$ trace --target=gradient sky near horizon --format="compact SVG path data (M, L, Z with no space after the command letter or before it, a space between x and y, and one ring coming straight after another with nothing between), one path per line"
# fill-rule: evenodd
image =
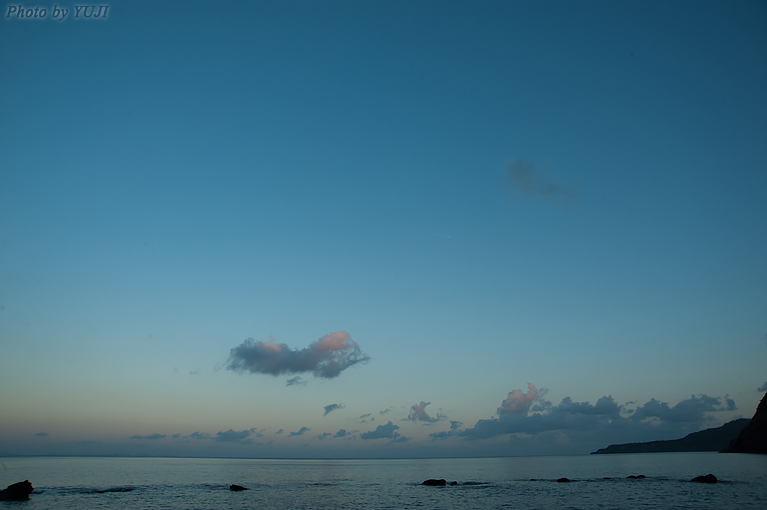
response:
M668 439L751 414L767 387L767 4L763 2L459 2L437 1L125 2L111 2L106 18L75 18L73 3L62 21L51 19L53 2L22 5L49 9L45 19L20 18L4 3L0 34L0 455L83 454L278 457L386 457L586 453L611 443Z

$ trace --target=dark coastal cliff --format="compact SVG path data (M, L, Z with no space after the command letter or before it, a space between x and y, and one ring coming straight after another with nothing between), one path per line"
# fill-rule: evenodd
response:
M734 420L716 428L711 428L701 431L692 433L680 439L636 443L616 444L597 450L591 454L636 453L679 452L714 451L720 451L733 441L749 424L751 420L744 418Z
M748 425L741 431L739 435L722 450L723 453L756 453L767 454L767 392L760 402L753 417Z

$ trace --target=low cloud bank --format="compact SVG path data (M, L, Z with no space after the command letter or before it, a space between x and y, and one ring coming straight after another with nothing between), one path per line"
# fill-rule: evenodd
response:
M249 437L252 435L261 436L257 433L255 427L247 430L237 431L230 429L226 431L219 431L213 439L220 442L250 442ZM201 434L199 438L203 439L206 434Z
M131 439L146 440L156 440L164 438L168 436L165 434L153 433L155 434L147 435L148 436L137 435L131 436Z
M689 399L685 399L671 408L667 403L658 401L654 398L634 411L630 418L634 422L655 418L661 421L676 423L705 423L707 413L723 411L732 411L737 409L734 401L725 395L725 404L723 405L720 398L701 395L697 397L692 395Z
M727 396L722 398L705 395L691 396L672 406L667 403L653 399L633 409L615 402L612 396L603 396L593 404L589 402L575 402L568 396L556 406L542 398L547 390L537 390L534 385L528 383L528 393L518 389L512 391L497 410L497 418L478 420L474 426L460 430L451 421L451 431L429 434L433 441L457 436L469 441L487 439L508 435L516 441L523 437L534 439L545 434L555 434L558 440L628 442L638 440L649 440L654 437L675 438L698 430L716 420L711 413L737 410L735 402Z
M232 371L268 374L275 376L311 372L315 377L330 378L337 377L344 370L356 364L368 362L370 358L360 350L358 345L346 331L329 333L303 349L292 349L284 343L278 343L271 339L267 342L248 339L230 351L227 369ZM288 385L301 384L301 380L294 377L288 381Z

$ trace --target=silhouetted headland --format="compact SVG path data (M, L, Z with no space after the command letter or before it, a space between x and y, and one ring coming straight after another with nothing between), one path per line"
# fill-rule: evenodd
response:
M756 453L767 454L767 392L760 402L753 417L745 428L725 447L720 451L724 453Z
M636 453L679 452L720 451L733 441L749 424L750 420L746 418L734 420L716 428L711 428L689 434L683 438L671 440L618 444L614 444L591 453L593 454Z

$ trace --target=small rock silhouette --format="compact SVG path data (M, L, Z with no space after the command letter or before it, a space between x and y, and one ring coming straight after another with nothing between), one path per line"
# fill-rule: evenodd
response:
M16 483L8 486L7 488L0 491L0 501L10 501L27 500L34 489L29 480L24 480L26 481Z
M693 482L704 483L717 483L717 477L712 474L706 474L708 475L703 475L694 477L691 481Z

